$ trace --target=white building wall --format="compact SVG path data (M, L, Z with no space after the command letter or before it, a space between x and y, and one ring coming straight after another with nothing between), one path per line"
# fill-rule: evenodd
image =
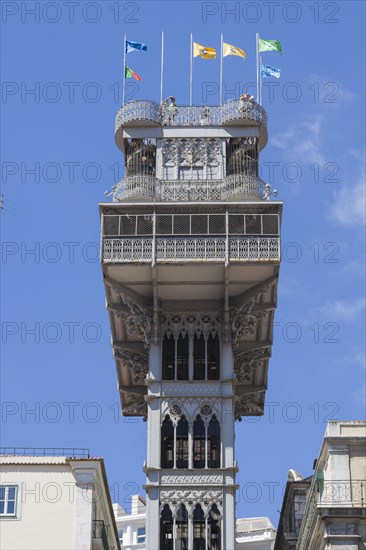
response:
M111 511L108 488L102 459L68 459L64 457L51 457L15 456L5 455L0 457L0 485L12 485L18 487L16 512L15 516L0 515L0 548L6 550L99 550L102 546L101 530L97 530L94 538L93 533L93 520L99 520L98 526L104 525L110 549L117 550L118 544L113 515Z
M20 465L15 468L11 466L3 466L0 479L1 484L13 484L18 486L18 512L15 518L0 518L0 547L7 550L62 550L75 548L76 510L76 503L74 491L75 479L69 467L60 465L47 467L34 465ZM91 546L91 538L89 538L89 549ZM80 549L85 549L86 545L83 545Z

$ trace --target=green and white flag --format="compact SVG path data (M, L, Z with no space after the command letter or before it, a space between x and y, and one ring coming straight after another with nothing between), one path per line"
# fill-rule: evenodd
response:
M271 40L259 39L259 52L272 51L278 51L281 55L282 53L282 48L279 40Z

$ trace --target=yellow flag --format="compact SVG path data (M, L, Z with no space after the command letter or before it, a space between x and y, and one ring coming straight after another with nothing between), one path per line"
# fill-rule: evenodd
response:
M225 43L223 43L223 57L230 55L231 55L239 56L246 60L246 52L243 50L239 48L229 44Z
M193 44L194 48L193 55L195 57L199 56L204 59L215 59L216 57L216 52L215 48L205 47L195 42Z

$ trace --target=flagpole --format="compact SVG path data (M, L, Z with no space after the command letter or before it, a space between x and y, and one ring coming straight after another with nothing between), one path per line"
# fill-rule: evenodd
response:
M160 104L162 104L163 98L163 82L164 62L164 31L162 31L162 35L161 52L161 73L160 92Z
M260 67L262 63L262 56L260 56L259 61L259 80L260 84L259 103L262 107L262 74L260 68Z
M259 101L259 33L256 33L256 73L257 71L256 78L256 82L257 100L257 104Z
M221 33L221 45L220 64L220 106L222 106L222 92L223 68L223 33Z
M191 32L190 37L190 106L192 106L192 92L193 74L193 36Z
M126 73L126 32L124 35L124 59L123 66L124 64L123 75L123 85L122 96L123 94L122 100L122 104L124 107L125 101L125 83L126 77L125 79Z

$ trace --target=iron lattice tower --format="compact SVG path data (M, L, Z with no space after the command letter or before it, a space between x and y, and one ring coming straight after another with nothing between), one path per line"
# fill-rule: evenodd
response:
M133 101L120 108L116 118L116 143L124 154L125 176L113 189L113 202L100 204L102 236L102 264L123 415L144 417L147 421L147 459L145 464L147 503L147 550L235 550L235 499L237 466L234 454L234 424L244 416L263 415L280 261L280 230L282 203L269 200L270 190L258 176L259 153L267 141L267 114L253 99L228 101L222 106L160 106L152 101Z

